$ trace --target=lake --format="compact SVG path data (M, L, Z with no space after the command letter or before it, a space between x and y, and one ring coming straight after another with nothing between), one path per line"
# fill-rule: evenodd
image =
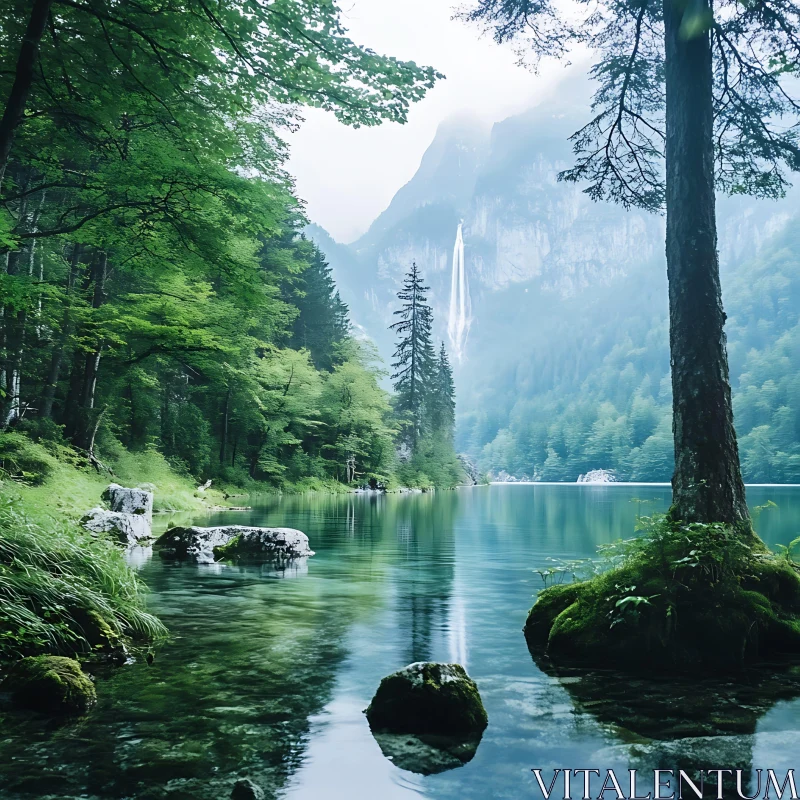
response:
M633 533L636 516L667 508L670 490L665 485L494 485L422 495L312 495L262 498L253 510L196 519L197 524L246 524L295 527L307 532L316 556L282 573L267 567L172 564L139 552L134 559L151 592L148 603L169 627L173 638L159 649L152 667L140 662L112 672L98 683L99 704L86 719L64 725L16 714L4 715L0 737L0 798L136 798L140 800L223 800L237 777L249 777L270 796L298 800L380 800L541 797L531 769L575 768L738 767L745 770L799 766L800 677L791 665L749 672L733 681L632 680L621 672L559 672L533 661L520 630L551 559L592 557L596 546ZM362 713L383 676L417 660L457 661L465 666L480 688L490 721L474 759L461 768L426 776L400 769L382 754ZM758 531L769 544L787 543L800 533L800 487L750 487L750 505L778 504L758 517Z

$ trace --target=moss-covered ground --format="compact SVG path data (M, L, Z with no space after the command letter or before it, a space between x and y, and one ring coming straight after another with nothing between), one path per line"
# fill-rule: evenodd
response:
M682 524L660 517L644 519L640 537L619 544L611 556L608 569L586 580L544 588L530 612L524 630L529 646L559 663L580 662L636 669L701 671L734 670L759 659L780 654L800 654L800 573L789 557L771 554L754 533L721 525Z

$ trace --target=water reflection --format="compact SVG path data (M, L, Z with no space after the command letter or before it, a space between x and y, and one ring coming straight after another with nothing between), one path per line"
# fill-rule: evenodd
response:
M255 509L199 519L198 524L257 524L293 527L306 531L317 554L292 576L256 566L201 567L141 559L140 574L152 589L151 604L174 633L151 667L139 662L100 679L98 707L84 720L57 728L42 720L0 712L0 796L6 800L137 797L146 800L218 800L229 796L234 780L247 775L274 797L298 800L508 799L540 796L530 768L594 766L619 769L689 763L726 767L731 763L784 770L796 758L800 709L795 672L782 672L768 685L753 680L700 693L696 686L669 682L655 688L603 673L585 677L558 673L532 662L520 630L542 580L533 571L551 559L592 556L597 545L631 533L637 512L667 509L668 487L537 486L484 487L435 495L274 497L250 500ZM404 770L384 756L362 713L382 677L418 658L465 663L480 689L491 722L473 759L458 769L424 776ZM779 508L761 515L758 528L769 543L788 542L800 532L800 488L772 487L749 490L751 506L773 500ZM642 508L635 500L658 500Z

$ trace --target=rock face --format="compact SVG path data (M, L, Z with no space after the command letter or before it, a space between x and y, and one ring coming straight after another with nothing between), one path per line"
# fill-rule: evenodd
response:
M309 547L308 537L300 531L287 528L265 528L234 525L218 527L177 527L170 530L159 540L162 556L180 559L191 559L201 563L212 563L221 559L267 561L285 561L315 555Z
M461 665L455 664L416 662L383 679L366 713L371 729L376 733L433 734L452 737L467 737L480 735L488 724L488 718L477 687Z
M142 540L152 538L152 532L151 527L146 516L111 511L98 507L89 511L81 520L81 526L93 533L107 533L112 535L125 545L133 545Z
M147 521L148 525L152 525L153 500L153 493L147 490L139 488L126 488L116 484L110 484L103 494L103 499L109 503L110 511L144 517Z
M10 691L14 702L21 707L53 714L83 714L96 702L96 695L93 683L82 671L78 662L73 659L55 656L26 657L14 666L3 682L2 686L3 690Z

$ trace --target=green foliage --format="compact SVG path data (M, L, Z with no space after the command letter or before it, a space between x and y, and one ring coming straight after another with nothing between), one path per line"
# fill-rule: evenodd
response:
M398 466L397 477L404 486L420 488L453 487L464 480L464 471L454 449L455 405L455 389L450 361L443 342L437 356L434 352L431 337L433 317L425 295L428 290L416 263L413 263L397 296L404 304L394 313L401 318L390 327L399 337L393 365L396 395L395 410L403 430L402 440L407 451Z
M0 433L0 477L9 478L15 481L35 485L42 484L54 471L56 464L56 459L42 448L33 444L29 438L19 433Z
M754 534L721 524L685 524L659 515L639 518L639 536L610 546L602 555L593 578L543 589L530 614L525 633L532 647L546 646L554 657L606 661L624 651L628 667L701 669L734 669L753 658L775 652L796 652L800 647L800 574L790 562L769 552Z
M25 427L41 441L73 445L87 461L109 461L122 476L136 458L174 485L166 504L185 506L185 481L208 479L287 486L306 479L324 482L388 476L392 466L394 429L375 363L355 341L323 253L301 235L306 221L283 166L287 153L280 132L293 128L303 105L326 109L351 126L406 121L408 110L441 77L432 69L378 54L348 38L337 3L302 0L207 5L190 2L160 9L55 2L37 55L24 125L18 126L1 186L0 255L0 428ZM0 2L0 95L8 98L28 10ZM48 461L24 463L23 440L8 439L5 448L7 473L28 482L45 480Z
M69 655L113 648L116 639L121 635L153 640L165 634L163 626L144 609L141 585L134 573L125 563L119 550L109 541L94 538L87 532L63 523L44 525L32 521L19 512L11 502L5 501L0 510L0 654L2 660L43 653Z

